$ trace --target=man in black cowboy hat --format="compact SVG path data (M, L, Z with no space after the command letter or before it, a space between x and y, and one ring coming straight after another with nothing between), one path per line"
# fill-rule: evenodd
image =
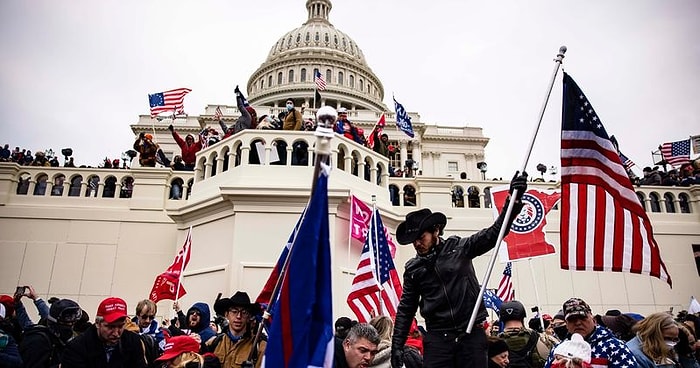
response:
M256 315L260 314L261 309L259 303L252 303L246 292L237 291L231 298L223 298L217 301L214 305L214 309L217 315L223 315L228 321L228 329L218 336L211 345L210 349L217 357L221 363L222 368L234 368L249 366L243 364L248 361L250 353L253 348L254 333L253 328L253 322ZM257 345L257 361L253 362L255 367L260 367L266 345L266 341L259 341Z
M441 237L447 221L445 214L424 209L408 213L405 221L398 225L396 237L400 244L412 244L418 254L405 264L403 293L397 310L392 345L392 368L402 367L402 353L411 324L419 305L426 324L427 333L424 337L424 367L455 367L467 364L471 367L488 367L486 334L480 326L487 316L484 305L480 304L475 325L470 335L465 332L479 293L480 286L471 260L489 251L495 246L501 226L505 223L508 229L522 208L521 198L527 187L527 173L517 174L510 183L510 193L517 189L516 202L509 220L505 221L505 210L491 226L465 238L454 236L445 239Z

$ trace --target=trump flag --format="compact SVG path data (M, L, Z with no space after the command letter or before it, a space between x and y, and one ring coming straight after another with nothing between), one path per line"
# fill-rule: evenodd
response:
M149 296L152 301L156 303L161 300L176 300L187 293L181 283L181 275L190 260L192 239L191 236L192 228L190 227L187 234L182 248L178 253L173 262L165 271L157 276Z
M351 220L350 218L351 234L352 238L356 239L364 244L369 230L372 213L372 208L355 196L351 194ZM394 257L396 250L396 246L386 226L382 226L383 231L388 243L388 244L392 259Z
M500 254L502 259L508 261L545 255L555 253L554 245L547 241L543 229L546 224L546 215L561 198L561 193L557 191L548 192L530 188L522 197L523 207L520 213L514 221L508 235L503 239L506 244L506 251ZM502 211L507 197L509 188L504 186L499 188L493 188L491 193L496 212L495 217Z

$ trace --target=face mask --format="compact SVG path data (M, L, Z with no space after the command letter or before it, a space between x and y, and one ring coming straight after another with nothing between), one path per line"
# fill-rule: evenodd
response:
M287 104L286 107L287 111L291 111L294 107L293 105L289 104Z
M672 349L676 346L677 342L669 341L665 341L666 345L670 348L668 349Z
M554 332L556 335L560 340L564 340L565 339L568 332L566 325L561 325L563 326L560 326L553 328Z

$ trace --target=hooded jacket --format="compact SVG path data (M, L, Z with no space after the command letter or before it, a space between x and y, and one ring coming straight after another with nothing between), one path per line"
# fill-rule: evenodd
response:
M171 133L181 150L181 156L184 163L189 166L194 166L195 163L196 153L202 149L201 139L197 139L192 145L187 145L186 141L173 129ZM194 139L193 135L189 134L186 136L190 136Z
M197 302L189 309L187 315L193 310L197 310L200 315L200 319L198 324L190 330L200 335L203 347L207 341L216 336L216 332L211 329L210 326L211 317L210 310L208 304L201 302Z

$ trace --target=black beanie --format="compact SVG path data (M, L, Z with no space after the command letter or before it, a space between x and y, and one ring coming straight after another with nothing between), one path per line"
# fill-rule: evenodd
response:
M489 341L488 350L488 357L490 358L500 354L509 350L508 346L504 340L499 338L498 339L494 339Z

